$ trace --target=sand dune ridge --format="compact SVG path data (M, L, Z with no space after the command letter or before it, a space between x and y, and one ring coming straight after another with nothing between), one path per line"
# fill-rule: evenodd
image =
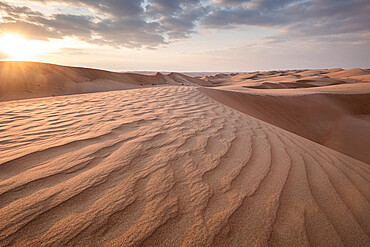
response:
M370 195L369 191L370 169L367 164L228 107L203 94L195 87L169 87L138 89L90 94L8 102L2 105L4 112L0 119L1 138L0 177L0 244L19 246L48 246L52 245L79 246L175 246L310 246L368 246L370 242Z

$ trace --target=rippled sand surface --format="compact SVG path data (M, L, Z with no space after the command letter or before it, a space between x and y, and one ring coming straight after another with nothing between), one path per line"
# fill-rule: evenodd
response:
M0 103L0 246L223 246L370 246L370 168L367 164L223 105L203 94L195 87L161 87L14 101Z

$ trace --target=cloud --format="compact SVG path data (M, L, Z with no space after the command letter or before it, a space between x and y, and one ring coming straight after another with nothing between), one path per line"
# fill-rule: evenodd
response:
M61 38L68 36L73 36L90 43L103 44L115 46L134 47L142 47L153 48L163 44L167 44L176 40L185 38L194 32L195 23L205 12L199 0L188 0L184 1L178 0L150 0L147 2L140 0L135 1L129 0L63 0L57 1L37 0L33 0L33 2L44 4L63 4L71 6L82 6L87 9L93 14L89 15L83 14L79 15L66 13L48 15L34 11L30 8L25 6L18 6L11 4L1 3L4 14L0 26L1 32L20 32L31 39Z
M302 35L318 35L335 34L353 32L370 31L370 14L370 6L367 0L309 0L304 1L300 0L252 0L248 1L226 0L220 0L218 5L202 20L201 24L203 28L223 29L244 26L254 26L272 28L280 28L287 33ZM229 7L229 4L239 2L240 5Z
M53 32L52 31L47 29L42 26L35 24L19 20L15 22L12 22L0 23L0 30L3 32L16 33L20 33L30 39L42 40L46 40L50 38L62 38L62 36L57 33Z
M218 30L238 28L259 27L274 29L280 31L269 42L289 40L315 36L320 37L352 34L359 38L363 38L365 33L370 33L370 14L370 6L367 0L207 0L82 0L29 0L35 4L42 4L50 8L55 8L55 4L66 6L66 11L61 13L56 11L47 13L34 10L30 4L28 7L14 1L10 3L0 2L0 32L20 32L28 38L44 40L51 38L61 38L71 36L90 43L102 45L109 45L118 47L153 48L190 37L195 32L198 25L203 29L214 29ZM84 8L89 11L83 11L79 14L68 12L68 6Z
M79 56L84 55L88 55L91 53L87 53L84 49L76 48L61 48L56 52L51 52L51 54L60 54L77 55Z
M151 0L146 7L146 14L149 18L153 19L160 24L160 31L164 33L168 36L170 40L182 39L190 36L194 31L195 25L197 21L207 13L207 10L201 4L200 0Z

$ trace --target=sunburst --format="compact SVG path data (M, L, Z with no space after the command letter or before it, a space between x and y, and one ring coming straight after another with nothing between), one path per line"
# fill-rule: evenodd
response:
M17 60L21 61L28 60L33 58L37 55L47 52L49 49L48 42L39 41L35 40L28 40L21 36L22 35L14 34L7 33L0 36L0 50L7 55L8 55L11 60Z

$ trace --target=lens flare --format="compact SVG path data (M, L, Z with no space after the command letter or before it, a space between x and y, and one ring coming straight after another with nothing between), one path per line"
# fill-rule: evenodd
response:
M17 34L7 34L0 35L0 50L7 55L8 55L10 60L17 60L21 61L28 60L33 58L37 55L45 53L50 50L49 42L34 40L28 40Z

